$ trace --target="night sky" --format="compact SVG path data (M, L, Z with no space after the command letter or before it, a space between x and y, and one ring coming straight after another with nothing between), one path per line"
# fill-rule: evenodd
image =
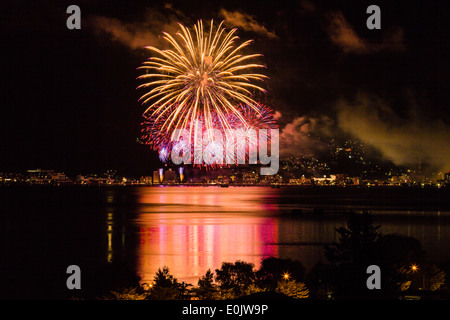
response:
M352 136L378 149L383 157L401 165L413 165L419 161L427 162L442 170L450 170L450 117L449 108L450 2L446 1L275 1L172 1L162 2L140 1L38 1L2 3L0 9L2 103L0 117L0 171L18 171L34 168L53 169L71 174L95 172L114 169L124 174L140 176L149 173L160 164L157 155L139 142L141 116L144 109L137 101L142 94L136 90L139 65L149 57L144 45L161 46L160 31L175 32L177 21L191 27L198 19L221 21L225 18L227 27L237 27L241 41L255 39L248 50L265 55L260 59L267 67L266 73L270 78L265 85L268 92L261 100L281 114L280 125L282 156L294 153L313 154L318 143L312 136L320 135L328 137ZM66 25L66 7L76 3L81 9L81 30L67 30ZM366 7L375 3L381 7L381 30L368 30Z

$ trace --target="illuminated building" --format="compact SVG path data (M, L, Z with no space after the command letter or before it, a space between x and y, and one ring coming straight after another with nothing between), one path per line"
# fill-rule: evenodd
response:
M143 176L141 177L139 182L142 184L152 184L153 179L152 178L151 176Z
M315 181L314 182L320 185L329 184L334 184L336 181L336 175L330 175L330 177L328 177L325 175L322 177L315 177L311 179Z
M153 184L157 184L161 183L160 179L160 175L159 171L153 171L153 178L152 180Z
M174 171L171 168L165 172L164 178L164 182L167 183L175 183L176 181L176 172Z
M294 185L301 185L302 183L302 179L289 179L289 184Z
M34 184L46 184L51 182L52 180L52 175L55 175L54 170L53 170L52 170L32 169L34 170L27 170L27 172L29 176L29 181Z

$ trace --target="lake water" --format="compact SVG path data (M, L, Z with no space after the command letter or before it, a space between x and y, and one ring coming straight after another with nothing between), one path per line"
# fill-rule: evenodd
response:
M95 270L116 260L127 261L141 278L141 282L151 282L157 269L167 265L172 274L180 280L193 284L209 269L220 268L222 262L233 262L238 259L254 263L257 268L262 258L272 256L300 260L308 270L320 261L325 262L322 245L339 239L334 229L346 224L346 217L338 212L368 209L374 214L376 224L381 225L381 232L411 236L420 240L431 261L438 262L450 260L450 193L449 189L342 188L318 188L284 187L277 189L265 187L83 187L70 186L66 187L10 187L1 189L0 228L0 252L1 256L0 297L25 298L38 298L59 297L60 292L65 292L66 268L72 264L80 266L82 272ZM310 214L313 210L324 211L322 215Z

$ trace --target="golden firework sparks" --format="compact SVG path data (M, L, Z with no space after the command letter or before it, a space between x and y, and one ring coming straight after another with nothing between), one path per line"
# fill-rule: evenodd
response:
M213 113L217 115L223 128L230 128L227 118L230 113L235 114L245 125L246 121L239 111L238 104L243 103L258 112L257 104L252 97L255 90L265 92L263 88L253 82L262 81L268 77L250 70L266 67L260 64L250 62L261 54L242 55L241 50L251 44L251 39L236 46L235 41L239 38L235 35L237 28L226 31L223 27L223 20L216 29L212 20L209 30L205 32L201 19L194 27L194 33L179 23L180 31L176 34L178 41L171 35L165 32L163 37L169 44L171 49L162 50L151 46L145 47L158 55L149 58L140 68L147 72L137 78L147 81L137 88L150 88L139 100L145 105L149 105L144 114L149 114L158 121L161 117L165 118L160 130L167 132L172 132L174 128L183 129L200 117L204 119L207 128L212 128Z

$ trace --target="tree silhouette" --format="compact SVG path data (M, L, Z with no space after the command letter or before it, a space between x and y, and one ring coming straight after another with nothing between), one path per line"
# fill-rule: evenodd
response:
M337 297L342 298L356 297L361 298L368 296L372 296L379 292L367 290L366 283L367 277L366 270L368 266L379 262L377 243L381 236L378 231L379 227L372 224L373 220L370 212L364 212L361 214L351 213L348 219L347 226L335 229L339 235L339 241L325 247L325 256L330 262L332 267L327 280L330 281Z
M278 283L275 291L284 294L293 298L298 299L308 298L309 296L309 291L304 283L298 282L294 280L280 280Z
M164 268L159 268L155 275L154 280L154 286L157 287L176 287L178 286L178 282L176 278L174 278L174 276L170 274L169 268L166 266L162 267Z
M235 263L223 262L221 268L216 270L216 276L215 280L220 284L220 288L226 290L233 289L236 295L243 294L244 288L255 282L255 274L253 270L254 264L245 262L238 259Z
M180 285L177 280L173 275L171 275L168 267L164 265L163 269L159 268L155 275L154 280L154 284L150 293L149 298L156 300L174 300L179 297L180 289Z
M209 269L208 269L204 276L201 277L198 281L198 286L197 293L200 299L204 299L209 300L215 299L216 293L217 293L217 289L215 285L214 284L214 276L213 272Z
M330 245L325 246L325 257L333 264L360 264L367 265L367 263L374 262L373 260L376 253L375 249L377 240L381 237L381 233L377 232L380 226L373 226L373 216L368 212L363 212L362 214L352 213L349 216L347 227L342 227L335 229L339 235L339 242L335 242Z
M204 276L199 279L198 281L198 285L200 288L208 290L209 289L213 289L214 287L214 282L213 284L214 279L214 275L212 271L209 269L208 269Z
M424 273L425 280L425 287L424 289L432 291L435 291L439 289L445 282L445 272L441 270L438 266L434 265L430 265L425 268L425 275Z

